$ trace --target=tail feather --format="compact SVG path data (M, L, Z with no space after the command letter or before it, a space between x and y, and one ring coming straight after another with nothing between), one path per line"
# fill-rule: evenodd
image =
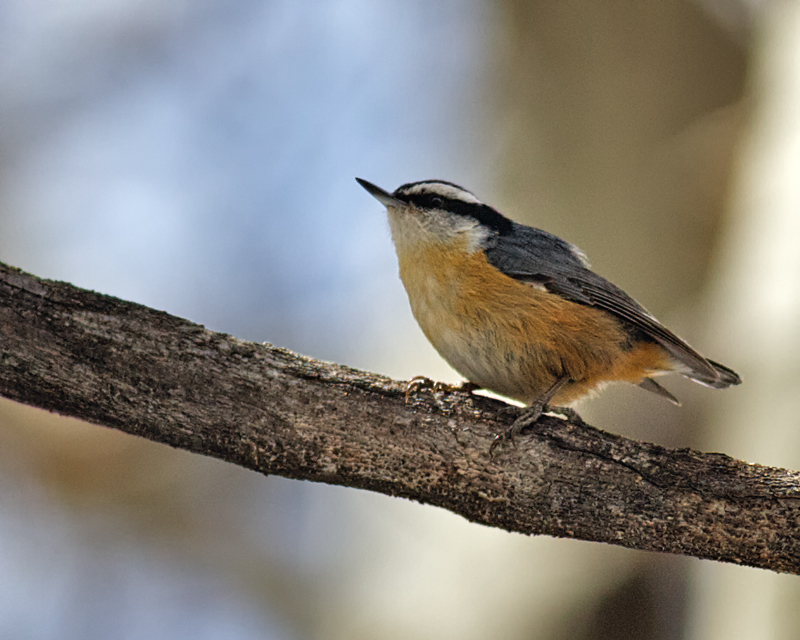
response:
M717 375L713 378L704 371L701 373L694 371L687 372L683 375L701 384L718 389L725 389L731 386L741 384L741 377L731 369L712 360L707 360Z
M680 406L680 402L674 395L661 385L651 378L646 377L637 385L643 389L649 391L667 399L675 405Z

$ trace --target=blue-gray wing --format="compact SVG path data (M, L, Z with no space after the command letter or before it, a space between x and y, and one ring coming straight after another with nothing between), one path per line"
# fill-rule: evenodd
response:
M707 385L725 387L739 382L738 376L728 369L706 359L680 338L666 328L643 307L621 289L589 269L587 261L579 249L552 234L515 223L512 234L497 235L487 241L486 254L490 263L505 274L518 280L544 286L548 292L559 295L568 300L603 310L621 319L632 333L646 336L661 345L677 361L686 366L688 376Z

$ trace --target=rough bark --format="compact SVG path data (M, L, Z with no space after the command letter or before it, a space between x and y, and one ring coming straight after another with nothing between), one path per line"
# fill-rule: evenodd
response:
M512 414L497 411L502 403L462 393L444 395L422 392L405 403L404 384L381 376L307 358L267 344L248 343L153 309L57 282L45 281L0 263L0 394L10 399L237 464L259 472L366 489L443 507L472 521L513 531L606 542L636 549L671 552L800 574L800 473L746 463L723 455L671 449L606 433L573 418L544 417L528 434L488 455L492 438L514 420Z

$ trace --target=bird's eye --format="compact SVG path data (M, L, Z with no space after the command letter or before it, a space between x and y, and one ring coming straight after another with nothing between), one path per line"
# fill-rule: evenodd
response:
M431 202L434 207L440 208L443 206L444 202L442 198L437 196L435 196L431 198Z

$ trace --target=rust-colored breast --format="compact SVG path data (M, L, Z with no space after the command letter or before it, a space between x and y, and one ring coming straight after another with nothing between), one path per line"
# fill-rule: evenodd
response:
M574 401L605 382L618 380L638 383L647 375L672 368L664 351L653 342L634 342L619 320L604 311L568 301L539 287L518 281L503 274L488 263L482 250L468 253L466 245L453 244L422 247L400 258L400 275L408 294L414 315L428 339L447 362L469 381L500 394L529 404L540 396L559 376L568 375L572 381L552 400L558 405Z

